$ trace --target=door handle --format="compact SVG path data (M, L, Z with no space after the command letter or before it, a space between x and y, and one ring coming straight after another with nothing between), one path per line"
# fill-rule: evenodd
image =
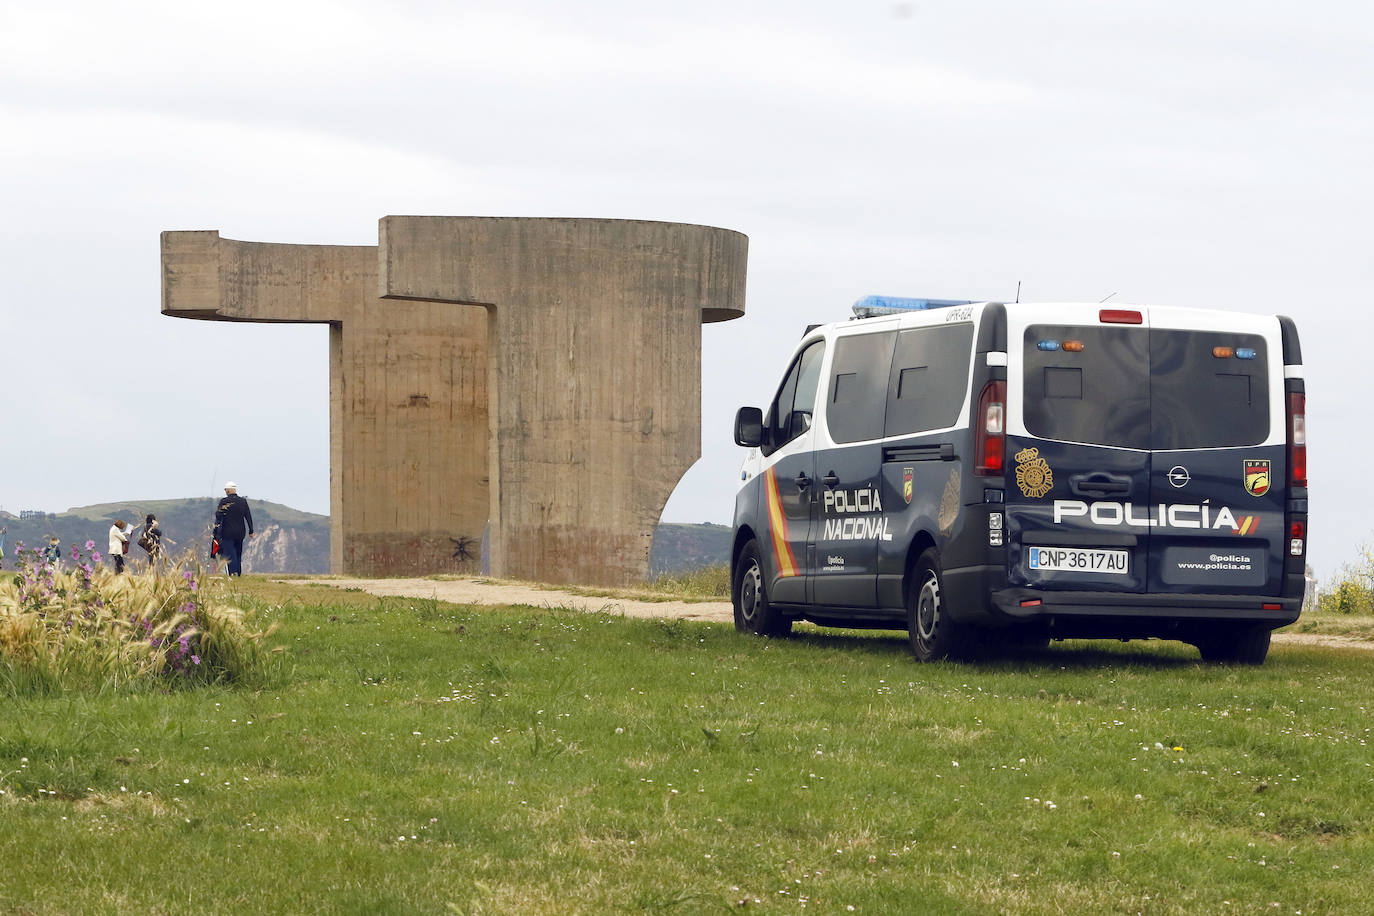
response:
M812 481L804 472L799 472L797 476L794 480L799 490L804 490L808 488Z
M1070 478L1070 489L1073 494L1079 496L1096 496L1125 495L1130 491L1131 483L1130 478L1099 472L1089 474L1077 475Z
M823 483L829 488L833 489L840 482L838 477L832 470L822 478Z

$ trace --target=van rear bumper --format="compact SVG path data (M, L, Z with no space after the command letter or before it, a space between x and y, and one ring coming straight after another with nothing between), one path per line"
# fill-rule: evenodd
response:
M1193 594L1143 594L1104 592L1054 592L1023 588L1005 588L991 592L991 602L997 610L1020 621L1043 620L1050 617L1148 618L1197 621L1243 621L1270 624L1275 628L1295 622L1300 615L1302 599L1273 596Z

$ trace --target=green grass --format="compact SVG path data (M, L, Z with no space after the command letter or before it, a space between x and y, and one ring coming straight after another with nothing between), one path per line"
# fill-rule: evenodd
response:
M901 635L800 630L792 640L744 639L725 626L636 620L536 608L476 609L251 579L240 585L290 651L286 669L264 688L10 698L0 708L0 912L687 913L731 911L912 913L1336 913L1365 911L1374 826L1369 715L1374 676L1367 652L1277 646L1263 668L1204 667L1191 649L1167 644L1065 644L1020 660L917 666Z

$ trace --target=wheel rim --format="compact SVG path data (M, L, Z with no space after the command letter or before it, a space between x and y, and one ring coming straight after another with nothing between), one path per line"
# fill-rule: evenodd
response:
M752 560L744 572L741 579L739 600L741 615L746 622L751 622L757 617L762 594L762 578L759 564Z
M923 582L918 597L916 619L918 638L925 643L929 643L933 640L940 612L940 593L938 579L932 570Z

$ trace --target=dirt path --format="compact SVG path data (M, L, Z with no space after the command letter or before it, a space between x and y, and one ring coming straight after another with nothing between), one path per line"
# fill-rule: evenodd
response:
M721 622L732 622L732 606L727 602L694 602L638 600L629 598L579 595L565 590L482 579L328 579L311 580L340 588L357 588L374 595L430 598L458 604L481 605L523 605L541 608L563 607L592 612L603 612L639 618L658 618Z
M344 589L359 589L372 595L431 598L457 604L478 605L522 605L540 608L564 607L590 612L602 612L638 618L680 619L724 623L733 622L730 602L690 602L637 600L632 598L578 595L568 591L485 579L359 579L325 578L311 581ZM1374 650L1374 642L1346 636L1294 633L1276 633L1273 637L1274 644L1318 646Z

